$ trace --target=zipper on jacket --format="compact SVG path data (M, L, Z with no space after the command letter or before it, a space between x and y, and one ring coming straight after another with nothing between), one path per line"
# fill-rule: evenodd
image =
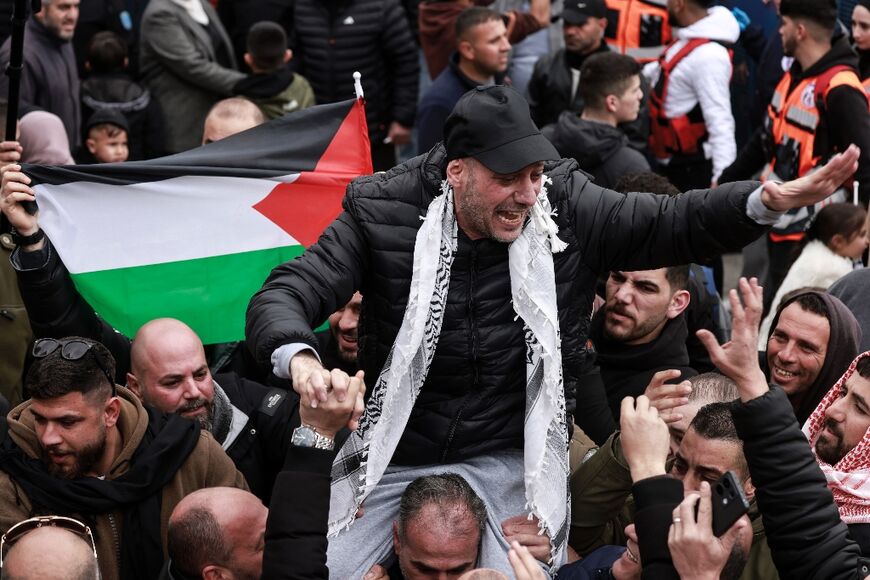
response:
M116 563L118 575L120 579L122 566L121 557L120 541L117 527L114 515L111 511L107 514L108 516L109 522L112 532L114 548L115 548Z
M476 391L479 383L479 366L478 362L479 352L478 322L474 308L475 304L474 295L476 289L477 259L477 243L472 243L470 259L470 266L469 285L466 300L467 315L469 320L470 330L469 342L470 342L472 374L471 391ZM441 459L442 463L446 461L451 444L463 412L469 401L470 392L464 398L463 402L452 420L444 446Z

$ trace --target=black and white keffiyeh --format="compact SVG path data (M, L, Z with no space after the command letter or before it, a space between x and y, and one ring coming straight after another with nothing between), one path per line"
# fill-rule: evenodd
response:
M457 224L454 212L452 188L445 181L442 185L443 194L432 201L416 238L411 288L403 322L381 373L376 382L358 429L350 436L338 454L333 465L329 525L329 535L333 536L351 525L359 507L384 474L409 418L412 408L426 378L440 335L453 260L457 249ZM551 539L551 553L553 564L563 563L567 541L569 505L568 482L567 432L553 255L566 247L556 236L558 229L552 218L546 187L550 180L545 176L539 197L522 232L509 248L509 265L513 306L518 317L523 320L526 345L527 391L524 430L524 476L527 507L539 520L542 533L546 532Z

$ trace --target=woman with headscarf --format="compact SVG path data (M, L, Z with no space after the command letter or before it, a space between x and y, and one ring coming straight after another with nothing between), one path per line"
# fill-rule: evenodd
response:
M21 117L19 142L22 148L21 163L27 163L49 165L66 165L75 163L70 151L68 137L62 121L59 117L46 111L35 110Z
M802 288L784 296L771 323L767 343L767 350L762 353L761 366L769 382L780 385L786 392L800 424L804 423L824 396L842 375L859 352L862 331L853 314L840 300L822 290ZM820 318L826 319L829 326L829 335L826 344L817 344L817 337L824 336ZM794 304L804 316L795 319L796 310L791 309L781 329L780 322L783 312Z

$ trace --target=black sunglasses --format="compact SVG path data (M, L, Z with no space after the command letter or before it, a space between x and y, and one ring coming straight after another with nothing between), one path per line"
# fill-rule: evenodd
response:
M47 338L38 340L34 343L32 354L37 359L49 356L60 348L60 353L62 358L69 361L76 361L82 359L93 347L97 343L79 339L57 339ZM112 388L112 397L116 396L116 384L114 379L96 353L94 353L94 360L107 379Z

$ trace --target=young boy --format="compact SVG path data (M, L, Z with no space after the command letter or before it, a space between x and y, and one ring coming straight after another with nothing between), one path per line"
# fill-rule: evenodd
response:
M114 163L127 161L129 155L128 140L129 125L123 115L116 111L109 109L97 110L86 123L86 134L85 147L91 159L84 155L80 162L103 163Z
M631 57L608 51L590 56L585 60L581 70L578 90L581 94L585 103L581 114L571 111L562 113L555 124L545 127L542 131L563 157L574 157L582 169L593 175L596 184L612 189L623 174L649 172L649 165L642 154L628 146L628 137L617 125L635 120L638 116L643 95L640 77L640 65Z
M308 81L303 77L290 71L287 64L292 57L292 51L287 48L287 40L285 32L281 26L274 22L264 21L255 24L250 28L247 38L247 50L243 58L253 74L238 82L233 89L234 94L247 97L258 105L267 119L274 119L288 113L306 108L315 104L314 93Z
M87 119L97 111L103 109L114 109L123 115L127 121L129 142L129 159L134 160L148 159L161 156L165 153L162 114L158 103L144 87L132 79L128 72L128 49L123 39L113 32L103 31L94 35L88 44L86 67L89 76L82 82L82 119ZM88 138L88 129L84 128L83 141Z

